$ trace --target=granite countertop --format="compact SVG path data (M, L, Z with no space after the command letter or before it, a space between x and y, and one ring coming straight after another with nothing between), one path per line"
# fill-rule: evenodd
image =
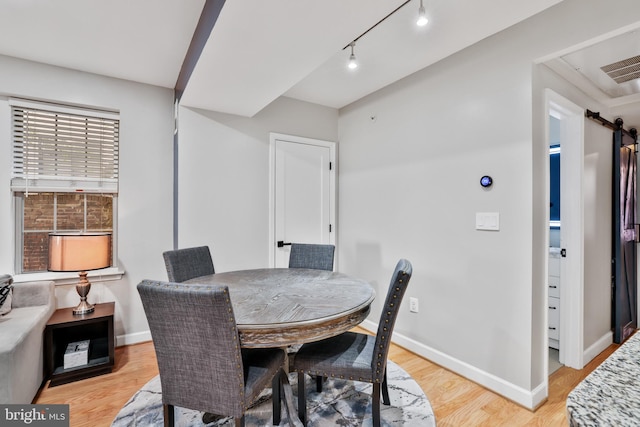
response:
M637 333L630 338L570 392L567 398L567 414L570 426L614 426L618 427L627 426L632 426L636 427L640 425L640 334Z

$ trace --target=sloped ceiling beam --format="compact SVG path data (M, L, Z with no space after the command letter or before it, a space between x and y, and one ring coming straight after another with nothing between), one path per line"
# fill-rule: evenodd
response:
M196 66L202 52L209 38L226 0L206 0L202 12L183 62L175 87L175 96L178 103L182 95Z

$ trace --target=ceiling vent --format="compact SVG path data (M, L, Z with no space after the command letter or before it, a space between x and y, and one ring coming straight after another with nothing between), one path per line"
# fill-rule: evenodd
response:
M602 72L603 71L617 83L619 84L640 78L640 55L623 60L601 67Z

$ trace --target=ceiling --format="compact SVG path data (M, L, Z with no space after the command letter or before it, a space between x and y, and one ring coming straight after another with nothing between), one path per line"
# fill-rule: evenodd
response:
M623 118L625 128L633 127L640 128L640 80L640 29L629 31L591 43L578 49L561 55L546 62L545 64L610 110L601 116L612 122L618 117Z
M267 2L227 1L182 99L184 105L246 116L252 116L281 95L330 107L340 108L476 42L502 30L560 1L556 0L482 0L426 0L424 4L431 22L421 29L415 25L420 0L413 0L357 41L355 50L360 66L353 73L345 67L350 51L342 49L404 2L404 0L324 0L320 2L303 2L299 0L273 0Z
M173 88L205 0L54 0L0 0L0 54L107 76Z
M353 72L345 67L350 51L342 49L406 0L327 0L312 2L297 0L229 1L225 4L182 97L182 105L251 117L281 95L336 108L340 108L539 12L562 0L423 0L430 23L421 29L414 24L420 0L411 1L358 40L354 50L361 66ZM170 88L174 87L205 0L0 0L0 54L118 78ZM575 58L567 54L566 62L571 63Z

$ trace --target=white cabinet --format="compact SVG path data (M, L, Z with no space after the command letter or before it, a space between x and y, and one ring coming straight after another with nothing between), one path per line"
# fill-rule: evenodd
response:
M548 307L549 313L548 317L549 331L549 347L559 349L559 326L560 322L559 313L560 308L559 303L561 299L553 297L548 297Z
M552 247L549 251L549 269L548 284L549 288L548 307L549 347L559 349L560 315L560 263L561 257L559 248Z

